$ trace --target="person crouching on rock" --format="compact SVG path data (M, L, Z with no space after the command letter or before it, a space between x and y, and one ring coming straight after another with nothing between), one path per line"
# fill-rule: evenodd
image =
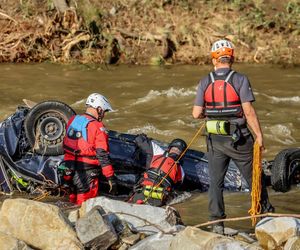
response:
M66 135L63 142L64 153L64 164L69 173L64 175L64 179L70 184L71 192L69 198L71 202L80 205L86 200L97 196L99 183L99 177L101 169L103 174L108 180L110 187L110 193L116 193L116 184L114 176L114 172L109 155L108 136L106 130L102 121L106 112L112 111L112 107L106 98L102 94L94 93L89 95L86 101L86 112L81 115L74 115L69 121L66 128Z
M166 204L166 202L172 198L172 192L176 184L182 183L184 176L184 171L178 161L181 156L185 151L187 147L186 142L180 139L175 139L171 142L166 151L163 150L160 146L143 134L142 134L135 137L135 142L138 146L146 155L146 166L147 170L144 172L143 176L135 187L133 193L128 202L139 204L147 204L155 206L162 206Z

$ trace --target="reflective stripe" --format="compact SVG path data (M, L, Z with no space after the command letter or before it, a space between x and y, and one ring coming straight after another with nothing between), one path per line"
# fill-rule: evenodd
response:
M227 84L230 78L233 74L234 73L236 72L232 70L228 75L225 80L226 83L227 81Z
M215 82L215 80L212 72L210 72L211 82Z

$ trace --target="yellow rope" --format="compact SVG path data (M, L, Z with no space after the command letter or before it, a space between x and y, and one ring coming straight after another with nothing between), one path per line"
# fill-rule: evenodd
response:
M254 145L253 152L253 168L252 181L251 202L251 207L248 212L252 217L261 213L261 207L260 203L261 195L261 187L262 189L261 182L262 169L261 158L261 149L257 141ZM255 225L257 221L257 217L253 217L251 218L252 222L252 226L256 226Z

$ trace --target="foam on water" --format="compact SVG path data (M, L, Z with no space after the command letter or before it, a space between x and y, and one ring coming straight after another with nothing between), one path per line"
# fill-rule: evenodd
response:
M186 88L188 89L182 88L176 88L172 87L168 89L160 91L156 90L150 90L147 95L141 98L138 98L137 101L132 104L133 105L135 105L147 102L152 100L160 96L173 97L178 97L195 96L196 94L196 90L191 88Z
M76 108L77 107L82 107L82 104L84 104L86 100L87 99L83 99L79 100L69 106L74 107Z
M285 145L290 145L296 142L296 140L292 137L292 133L291 129L288 128L290 127L281 124L277 124L275 125L274 125L269 128L271 133L269 136L271 139L281 143ZM292 125L293 124L289 125L292 126ZM267 136L268 138L268 135L266 135Z
M278 103L282 102L295 103L300 103L300 96L283 97L270 96L266 94L260 94L266 97L271 100L271 103Z
M172 135L172 131L170 130L160 130L156 128L156 127L151 124L147 124L141 127L138 127L131 129L128 130L127 133L132 134L133 134L146 133L144 134L151 133L161 135L169 136Z
M181 126L185 126L193 128L197 128L199 126L199 122L191 122L189 123L184 121L180 119L178 119L169 123L171 124L169 125Z

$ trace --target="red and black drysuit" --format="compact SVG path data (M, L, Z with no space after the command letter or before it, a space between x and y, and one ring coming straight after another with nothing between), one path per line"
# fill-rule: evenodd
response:
M226 218L223 196L224 182L225 175L227 171L230 160L233 160L248 184L250 190L252 183L252 172L253 148L254 140L247 126L246 119L243 113L242 107L242 103L247 102L252 102L255 100L248 78L244 75L233 71L229 68L221 68L211 73L201 81L198 87L195 105L204 107L207 121L214 120L227 121L229 125L228 128L228 135L208 133L207 139L208 155L208 161L210 181L208 194L209 198L209 202L210 220ZM271 211L273 208L269 202L266 188L263 181L261 200L262 211Z
M175 162L177 157L178 159L178 155L169 154L165 151L152 140L142 133L141 135L136 136L135 141L137 145L146 155L146 166L147 170L143 173L143 177L139 180L138 184L135 188L133 194L129 200L129 202L133 203L142 204L149 204L155 206L163 206L172 197L172 193L174 186L183 182L184 176L184 172L180 164ZM155 186L164 188L163 189L163 198L159 199L150 197L146 197L144 194L144 189L147 187L154 187ZM154 191L151 188L150 193Z
M71 117L67 125L65 139L64 137L63 145L65 153L64 156L65 166L70 169L72 174L63 178L71 183L71 187L70 201L79 205L84 201L90 198L96 197L98 192L99 180L98 178L101 170L103 175L108 179L113 177L114 171L109 156L108 135L102 122L97 120L96 118L89 114L85 113L85 114Z

